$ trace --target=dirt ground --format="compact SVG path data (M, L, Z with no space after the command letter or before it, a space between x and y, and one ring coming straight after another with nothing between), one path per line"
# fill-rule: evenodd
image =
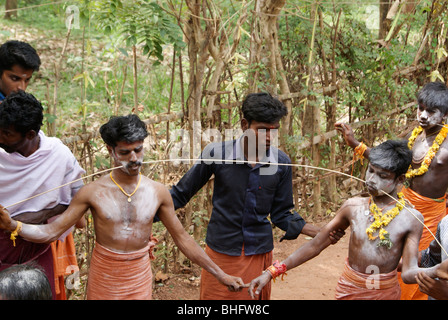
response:
M339 277L342 272L344 262L348 252L348 243L349 237L348 232L338 243L329 247L317 257L294 269L288 271L282 282L279 278L272 286L271 300L334 300L334 294L336 285ZM158 300L199 300L199 269L190 274L176 275L170 275L168 279L162 282L156 283L153 295L153 299ZM281 260L285 258L297 248L311 239L301 234L296 240L279 242L275 241L274 260Z

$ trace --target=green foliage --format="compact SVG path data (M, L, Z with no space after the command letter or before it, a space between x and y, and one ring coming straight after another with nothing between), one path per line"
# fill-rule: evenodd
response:
M143 45L143 55L155 57L160 61L163 61L162 46L168 44L180 48L184 47L179 28L159 5L155 2L144 0L132 1L110 0L102 0L100 1L82 1L86 8L84 12L88 12L89 16L83 16L94 23L99 30L103 30L106 35L115 35L122 38L127 48L138 45ZM120 48L120 51L127 56L127 50Z

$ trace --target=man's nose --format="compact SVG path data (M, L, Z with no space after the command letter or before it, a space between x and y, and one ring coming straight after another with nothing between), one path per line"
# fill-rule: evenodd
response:
M133 151L132 151L130 155L130 161L135 162L136 162L138 158L137 157L136 153Z
M21 80L17 82L16 91L25 91L27 87L27 84L25 79Z
M428 119L428 114L426 110L422 112L421 111L420 118L423 119Z

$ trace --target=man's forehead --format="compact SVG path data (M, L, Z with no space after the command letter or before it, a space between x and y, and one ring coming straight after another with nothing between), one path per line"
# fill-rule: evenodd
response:
M116 148L121 149L126 149L126 150L130 149L134 149L139 148L143 146L143 140L139 140L139 141L130 142L124 141L118 141L116 144Z
M4 73L6 73L10 75L13 75L17 77L24 78L31 78L34 72L34 70L32 69L27 69L17 64L14 64L10 70L4 70Z
M254 127L266 129L278 129L280 126L280 121L270 122L261 122L254 120L252 120L251 123L251 127Z

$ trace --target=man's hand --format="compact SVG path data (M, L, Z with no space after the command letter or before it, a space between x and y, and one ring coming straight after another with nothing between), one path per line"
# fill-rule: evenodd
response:
M439 279L448 280L448 260L446 260L439 264L437 269L436 274Z
M1 205L0 206L0 229L2 229L10 231L14 231L16 226L16 224L10 217L8 210Z
M341 229L339 229L330 232L329 237L331 241L332 244L335 244L345 235L345 231Z
M416 277L416 281L419 286L419 290L423 293L428 295L438 300L448 300L448 282L444 280L433 279L424 272L419 272Z
M359 143L354 136L353 130L352 129L348 124L342 123L336 123L335 126L336 130L340 132L343 136L345 141L346 141L347 145L353 148L357 147Z
M257 297L254 296L261 294L260 293L264 286L270 282L272 277L270 273L268 272L263 272L260 276L252 280L249 286L249 287L248 291L253 300ZM256 291L254 292L255 287L257 287Z
M231 276L226 274L225 274L217 279L223 284L227 286L229 291L234 292L239 292L243 289L241 288L247 287L244 283L242 279L238 277Z

